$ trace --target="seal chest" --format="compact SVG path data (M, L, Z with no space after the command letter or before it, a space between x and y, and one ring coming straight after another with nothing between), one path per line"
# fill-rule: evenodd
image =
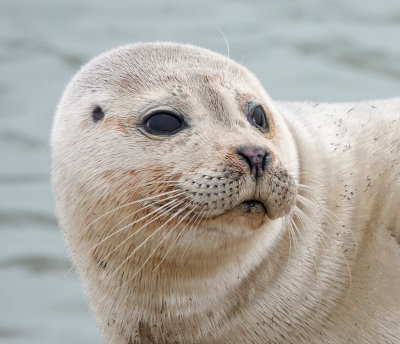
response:
M330 337L335 342L347 342L366 328L380 327L377 332L365 334L370 342L384 342L383 338L400 339L396 321L400 319L399 307L388 312L389 305L400 305L400 296L386 297L391 287L383 287L377 298L367 266L373 262L385 280L387 273L378 267L391 260L395 277L391 283L400 282L399 248L386 228L398 234L399 191L399 122L399 99L382 103L382 116L378 119L367 102L345 117L345 104L329 105L323 110L310 104L274 104L256 78L244 67L221 55L193 46L168 43L128 45L100 55L81 69L67 87L57 110L52 133L52 179L58 217L68 246L78 269L105 343L273 343L325 342ZM368 117L362 132L376 136L376 129L382 134L380 143L360 144L359 124L361 113ZM378 153L385 168L374 161L361 158L365 151ZM324 113L329 113L331 122L324 128ZM365 304L358 304L361 295Z

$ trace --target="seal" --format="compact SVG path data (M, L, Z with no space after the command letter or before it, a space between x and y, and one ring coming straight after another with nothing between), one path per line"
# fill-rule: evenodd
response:
M55 117L52 135L52 181L58 217L68 246L81 277L98 325L106 343L263 343L398 343L400 339L400 216L400 98L380 101L330 104L276 102L271 100L254 75L231 59L198 47L168 43L128 45L108 52L92 60L79 71L66 88Z

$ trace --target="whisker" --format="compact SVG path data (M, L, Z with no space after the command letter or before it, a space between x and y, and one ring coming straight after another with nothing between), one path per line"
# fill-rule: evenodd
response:
M308 216L304 211L297 207L296 210L296 215L299 220L304 228L308 230L313 230L314 233L318 233L318 237L320 241L321 239L325 245L325 247L329 247L324 238L325 237L329 238L326 233L324 233L322 229L315 223L310 220Z
M180 210L172 216L165 222L156 230L153 232L134 249L131 254L129 254L127 258L125 258L123 262L116 268L110 276L110 278L116 274L128 260L132 258L137 251L142 247L155 235L163 229L166 225L180 214L188 207L192 204L188 204L187 206ZM185 202L183 201L179 203L178 202L177 206Z
M302 210L298 207L296 207L296 212L299 219L303 222L303 226L309 230L311 230L318 235L319 240L322 240L327 248L334 246L335 250L342 258L347 267L349 279L349 288L348 295L349 297L351 289L352 281L352 276L350 266L348 261L343 251L339 247L335 240L329 236L318 226L316 221L311 221L310 217ZM322 216L322 219L328 219L331 223L333 227L336 223L336 215L331 212L327 209L316 202L312 202L304 196L298 197L299 202L303 204L313 212L315 212L321 216ZM353 235L353 239L355 240L354 234L352 230L350 230L351 235ZM324 238L326 238L331 245L328 245ZM335 259L337 256L335 254Z
M174 190L163 193L144 198L130 202L129 202L109 211L94 220L87 225L83 230L85 231L91 226L95 223L96 223L105 217L116 211L117 211L126 207L146 201L158 198L158 197L182 191L180 190Z
M296 256L300 257L301 270L304 271L303 259L303 255L299 248L298 241L296 235L297 233L300 237L300 238L304 244L304 242L303 238L298 228L296 223L293 218L292 216L290 219L293 231L293 238L295 238L294 244L295 242L295 247L297 247L297 254Z
M92 251L104 242L115 235L119 233L125 229L132 226L137 223L158 212L162 209L166 207L170 204L174 202L176 197L187 193L183 192L182 193L165 198L163 201L173 198L173 200L160 207L157 208L148 214L132 222L107 236L107 237L103 239L94 246L92 247L91 251ZM130 217L150 207L154 206L155 205L151 204L139 209L134 212L129 214L125 217L113 227L110 231L114 230L119 224L126 220L126 218Z
M229 59L230 57L230 49L229 44L227 38L222 30L223 29L220 29L217 25L216 28L222 36L225 41L227 49L227 55Z
M134 274L131 278L119 287L120 288L124 287L124 286L135 278L140 272L146 264L154 255L157 250L165 241L168 237L174 230L174 229L178 227L180 223L194 211L194 209L190 210L185 216L183 216L177 224L171 229L169 231L154 249L146 259L144 262ZM190 206L190 204L188 204L182 209L181 209L180 213L182 213L186 208ZM148 237L145 241L146 241L159 230L158 228L158 230ZM138 246L139 247L135 248L134 253L140 247ZM161 262L156 266L158 267L161 263ZM153 271L154 272L155 268Z
M293 242L295 250L295 257L297 258L297 262L300 258L300 265L302 265L302 257L300 253L300 250L298 242L298 238L297 238L293 223L294 219L291 217L288 222L289 226L289 232L293 240Z
M289 264L292 257L292 240L294 240L293 235L294 235L291 226L289 219L291 215L291 213L290 213L282 219L282 227L287 229L288 230L289 240Z
M189 233L194 231L198 228L202 220L204 221L207 220L207 215L204 219L202 215L207 214L208 210L205 208L203 208L196 216L194 221L193 221L192 225L188 230L188 235ZM178 266L182 266L183 264L184 259L189 246L189 244L187 244L184 249L181 255L181 257L179 261L177 263Z
M140 232L150 224L166 214L166 213L162 212L162 208L166 208L170 211L171 210L184 203L188 198L186 198L178 202L175 200L169 202L165 205L157 209L151 213L125 226L117 231L118 232L113 233L113 235L125 229L126 228L131 227L135 224L152 215L153 214L161 211L161 214L160 214L152 219L148 222L146 223L134 232L127 238L120 243L110 252L102 259L106 259L114 252L120 247L132 238L132 237ZM172 208L167 208L168 203L169 204L173 203L171 204L176 204L171 207Z
M185 226L180 232L177 236L173 243L172 243L159 263L153 270L153 273L159 267L167 256L171 249L175 246L183 232L194 218L191 218L186 224ZM188 214L189 216L199 205L199 204L195 206ZM186 214L185 219L187 216ZM178 225L180 223L179 221ZM174 229L176 227L175 225Z

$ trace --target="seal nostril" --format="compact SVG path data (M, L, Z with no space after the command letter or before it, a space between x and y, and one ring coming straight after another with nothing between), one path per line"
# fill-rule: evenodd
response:
M238 150L237 153L240 157L242 157L249 166L250 168L251 171L252 169L252 163L249 157L241 152L241 151Z
M263 175L263 172L267 169L269 165L271 160L270 153L265 148L256 146L245 146L237 148L237 153L247 164L250 168L250 173L257 178Z
M262 167L263 171L267 171L272 160L272 159L271 155L269 151L268 150L263 158Z

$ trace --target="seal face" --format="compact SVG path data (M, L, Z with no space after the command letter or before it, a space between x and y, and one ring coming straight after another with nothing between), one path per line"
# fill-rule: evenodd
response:
M316 343L324 343L320 328L328 316L340 318L343 314L333 312L349 285L349 254L354 251L351 236L346 226L353 221L343 207L326 200L325 187L313 185L310 180L326 183L329 165L323 158L327 154L307 136L313 131L297 118L277 108L251 73L234 61L204 49L186 45L159 43L125 46L100 55L81 69L68 85L57 111L52 134L52 180L59 220L106 343L266 343L280 343L282 337L293 343L305 338ZM336 177L341 183L326 184L335 196L348 189L355 177ZM336 339L350 338L333 326L329 331L335 332ZM317 171L316 177L307 179L307 165ZM319 302L322 314L310 317ZM327 236L334 244L321 247ZM344 250L338 255L337 246ZM393 173L386 180L393 180ZM300 258L302 270L297 264Z
M288 214L295 201L296 189L294 178L285 168L284 164L295 164L295 155L282 148L284 135L275 132L288 130L255 78L244 68L225 58L207 51L187 46L167 45L143 45L126 47L94 60L82 70L70 85L60 106L59 113L69 111L57 117L54 133L57 148L64 143L64 137L56 133L61 121L64 129L73 132L86 131L86 137L75 138L74 147L89 153L80 159L74 159L77 165L91 165L90 174L74 176L86 184L97 175L106 182L100 191L114 196L116 202L134 201L150 196L155 198L146 202L159 209L174 213L179 209L178 218L190 213L189 218L198 215L205 225L206 218L216 224L216 217L233 212L237 216L253 219L258 218L257 226L261 226L268 218L273 219ZM174 191L179 205L170 203ZM180 59L180 68L176 71L176 59ZM143 190L139 189L140 184L147 185ZM158 54L153 64L149 62ZM98 151L94 147L93 142L97 143ZM65 147L62 154L69 150Z

